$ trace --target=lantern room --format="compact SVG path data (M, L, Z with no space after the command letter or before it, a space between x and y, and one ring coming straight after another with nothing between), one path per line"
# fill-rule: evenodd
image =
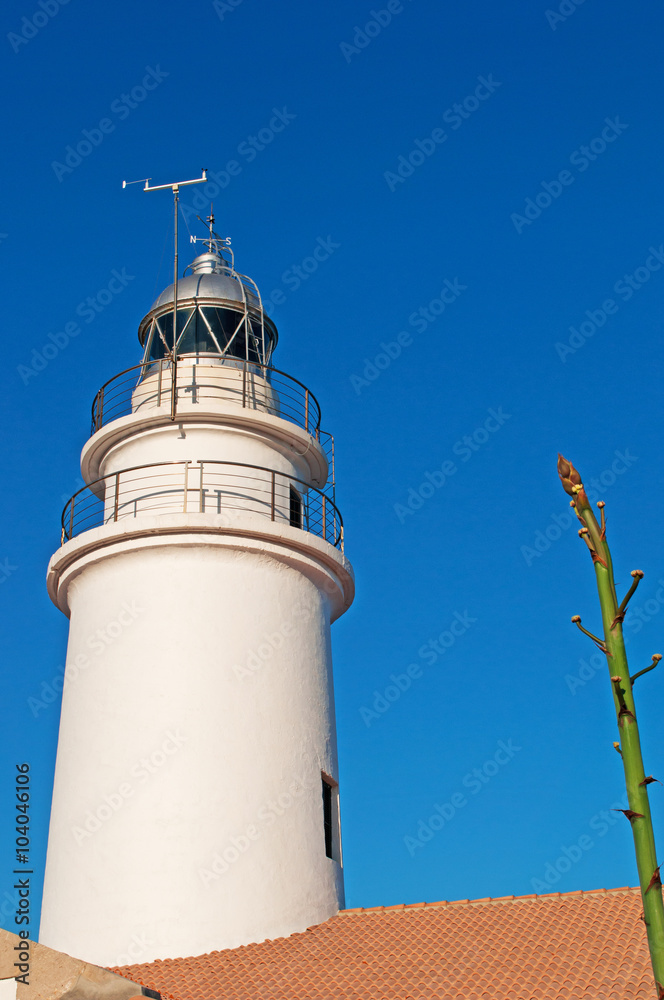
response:
M217 358L230 363L239 360L262 366L269 365L278 337L276 327L264 314L259 290L251 278L236 272L231 249L217 240L210 240L210 250L194 259L176 286L172 284L163 291L139 326L139 339L144 351L144 362L158 361L165 358ZM174 314L178 317L174 336Z

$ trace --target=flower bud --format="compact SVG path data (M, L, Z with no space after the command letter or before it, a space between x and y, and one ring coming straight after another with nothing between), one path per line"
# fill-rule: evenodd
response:
M578 472L571 463L566 460L563 456L559 454L558 459L558 473L564 489L570 496L574 496L579 493L582 488L582 483L581 478Z

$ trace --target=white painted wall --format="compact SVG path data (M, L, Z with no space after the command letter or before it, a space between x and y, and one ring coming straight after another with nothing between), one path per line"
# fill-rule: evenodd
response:
M51 596L72 613L40 933L41 942L103 966L195 954L299 932L330 917L343 905L342 867L324 855L321 770L338 781L329 624L353 598L349 566L339 552L308 533L264 522L273 539L251 538L247 518L236 520L224 535L224 519L180 515L118 523L81 536L58 551L51 565ZM209 521L209 535L192 533Z

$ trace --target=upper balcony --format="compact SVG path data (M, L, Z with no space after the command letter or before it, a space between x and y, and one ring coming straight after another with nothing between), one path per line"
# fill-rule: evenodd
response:
M176 363L170 358L145 361L116 375L102 386L95 396L92 406L92 435L116 419L133 414L160 411L165 418L175 420L178 415L211 412L229 406L258 411L289 421L309 433L319 445L328 460L329 474L326 490L334 498L334 443L332 435L320 428L321 409L313 393L299 381L274 367L239 358L208 356L197 354L178 356Z

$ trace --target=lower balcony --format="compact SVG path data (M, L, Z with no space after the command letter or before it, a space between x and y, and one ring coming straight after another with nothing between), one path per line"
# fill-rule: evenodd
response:
M133 467L112 473L89 484L77 492L66 504L62 516L61 544L92 528L137 517L179 513L190 514L222 514L236 511L292 526L315 535L343 552L343 521L335 503L326 493L289 475L259 466L219 461L182 461Z

